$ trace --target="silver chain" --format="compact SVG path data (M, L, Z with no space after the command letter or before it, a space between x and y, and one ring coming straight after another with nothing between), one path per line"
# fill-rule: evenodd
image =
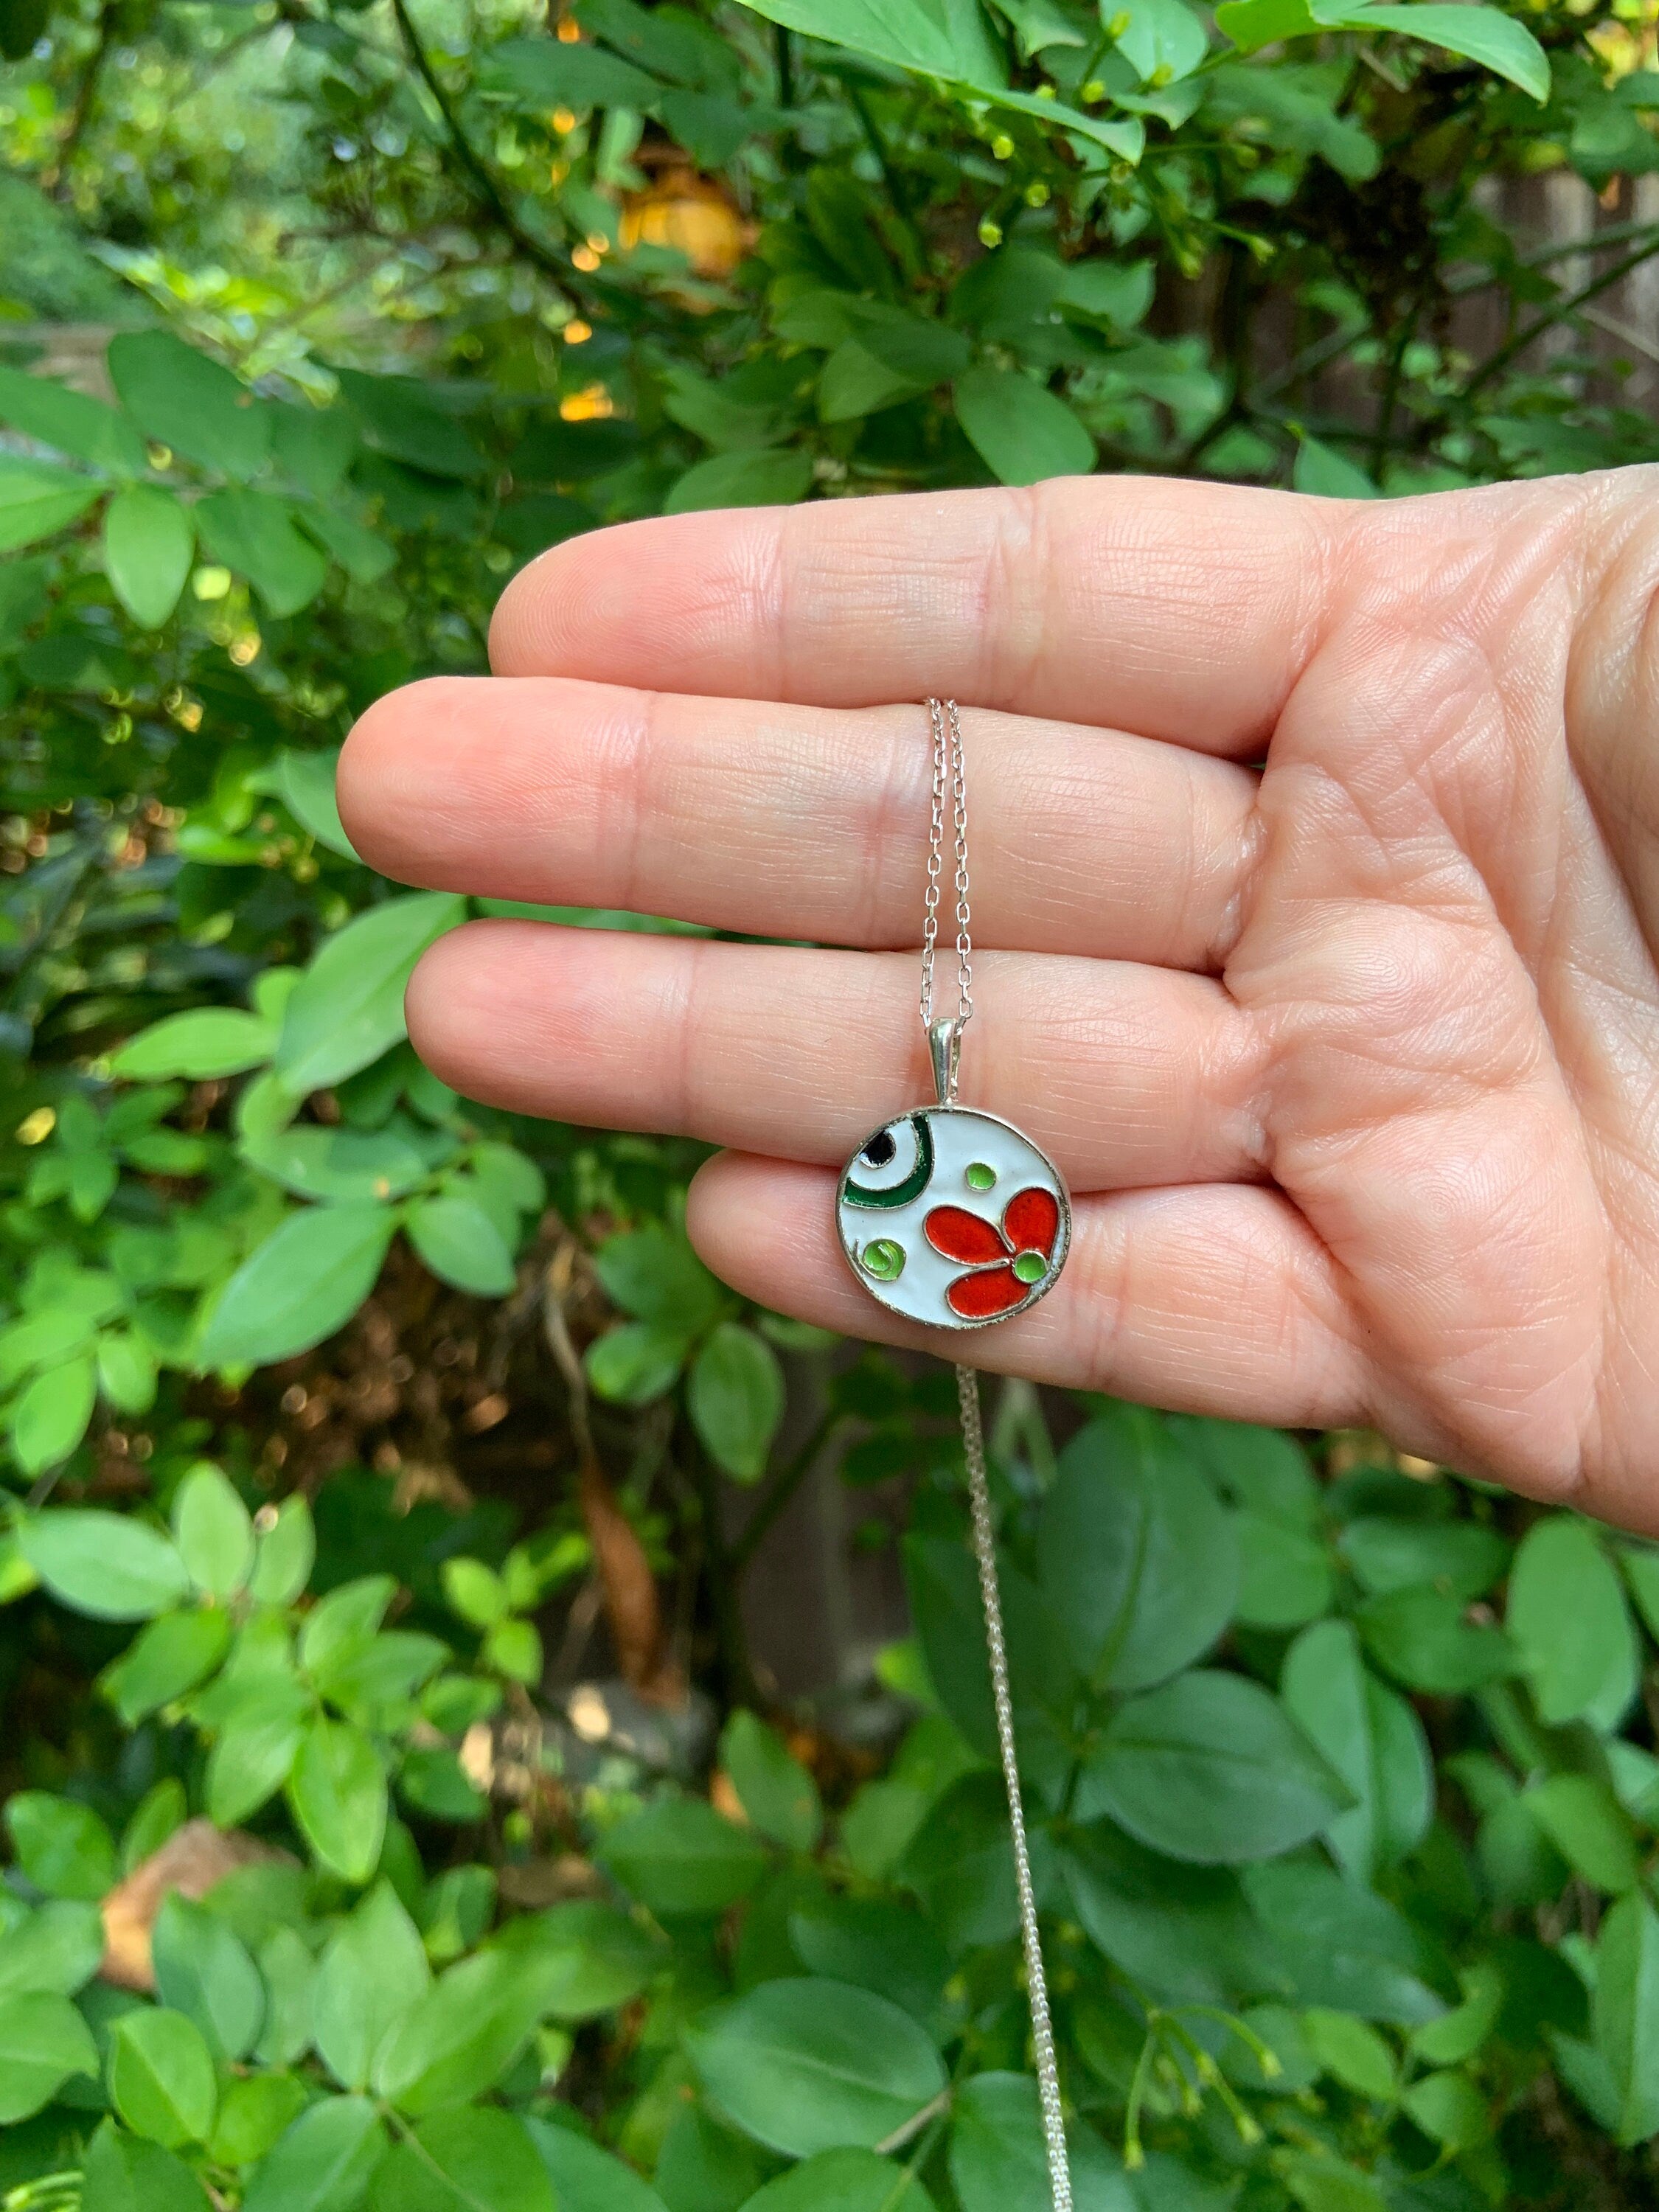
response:
M933 975L939 929L946 808L950 805L953 844L958 1026L965 1024L973 1012L965 778L961 726L956 702L930 698L927 702L932 728L933 773L920 1003L923 1029L931 1029L933 1018Z
M983 1607L999 1748L1007 1799L1041 2112L1054 2212L1073 2212L1073 2198L1056 2057L1020 1784L977 1374L960 1363L955 1369L969 1497L973 1541ZM972 1012L966 798L960 722L955 701L928 700L933 750L933 791L920 1006L924 1028L933 1036L933 969L938 929L948 784L954 844L958 1002L952 1045ZM935 1049L934 1062L942 1104L955 1103L955 1052L942 1055Z

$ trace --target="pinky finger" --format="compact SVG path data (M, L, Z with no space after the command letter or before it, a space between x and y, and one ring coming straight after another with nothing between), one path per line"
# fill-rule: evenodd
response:
M1342 1427L1364 1416L1367 1371L1334 1263L1296 1210L1274 1190L1217 1184L1074 1197L1071 1255L1056 1289L1027 1315L966 1338L911 1323L889 1313L861 1291L848 1267L834 1230L835 1176L821 1169L726 1152L707 1163L692 1182L687 1229L706 1263L745 1297L829 1328L1070 1388L1101 1391L1175 1410L1285 1427Z

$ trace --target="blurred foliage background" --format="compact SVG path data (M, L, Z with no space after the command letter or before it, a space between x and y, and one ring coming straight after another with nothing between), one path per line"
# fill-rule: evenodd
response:
M1206 473L1366 498L1658 454L1659 150L1652 0L1451 6L1438 0L771 0L759 10L618 0L0 0L0 2195L9 2212L1040 2212L1047 2198L949 1376L745 1308L695 1260L679 1224L692 1146L519 1121L457 1097L414 1060L400 1005L411 963L470 903L387 884L356 860L333 807L333 758L355 713L422 672L482 671L492 599L531 552L602 524L663 511L1119 470ZM992 1392L992 1442L1030 1816L1054 1980L1078 2204L1088 2212L1437 2212L1652 2204L1659 2092L1658 1553L1396 1456L1376 1437L1294 1437L1049 1397L1014 1382ZM676 919L529 908L567 927L676 929Z

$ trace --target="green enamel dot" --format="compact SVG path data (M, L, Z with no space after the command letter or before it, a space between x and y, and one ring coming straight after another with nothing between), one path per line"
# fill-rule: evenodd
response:
M881 1238L873 1240L864 1247L859 1256L860 1264L873 1279L885 1282L896 1281L904 1269L906 1256L902 1246L891 1239Z
M965 1179L969 1187L977 1191L985 1191L994 1187L997 1180L996 1170L983 1161L969 1164L965 1171Z
M1034 1250L1019 1253L1012 1263L1012 1270L1018 1279L1028 1285L1039 1282L1048 1271L1048 1262L1043 1255Z

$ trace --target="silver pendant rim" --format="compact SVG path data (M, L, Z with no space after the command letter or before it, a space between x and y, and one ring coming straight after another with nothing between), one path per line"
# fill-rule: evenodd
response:
M1022 1127L1006 1117L960 1102L945 1103L936 1101L902 1110L910 1114L963 1115L996 1124L1022 1139L1043 1162L1057 1182L1060 1216L1054 1258L1046 1276L1019 1304L996 1315L936 1323L917 1321L888 1306L876 1293L841 1234L840 1216L845 1189L864 1146L900 1116L888 1115L850 1154L838 1178L836 1194L836 1241L849 1272L872 1304L912 1327L947 1338L1001 1326L1025 1316L1056 1286L1068 1259L1073 1230L1073 1211L1070 1190L1066 1177L1045 1150Z

